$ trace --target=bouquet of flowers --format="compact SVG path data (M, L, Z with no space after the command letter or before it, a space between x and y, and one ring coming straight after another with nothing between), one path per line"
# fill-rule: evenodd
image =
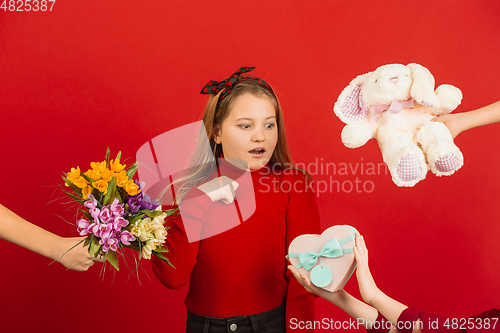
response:
M168 251L163 245L167 236L167 228L163 225L166 217L176 213L176 209L162 212L160 203L151 200L150 195L142 193L145 183L132 179L137 169L137 161L127 168L125 164L120 163L121 151L114 160L109 160L110 152L109 147L104 161L91 163L91 169L82 174L79 167L73 169L62 177L66 186L70 187L74 193L62 191L81 205L79 209L84 216L77 221L77 230L81 236L86 236L84 246L89 246L89 253L96 257L100 254L104 256L116 270L119 270L117 254L125 247L139 251L139 259L143 258L150 259L152 254L175 268L165 256Z

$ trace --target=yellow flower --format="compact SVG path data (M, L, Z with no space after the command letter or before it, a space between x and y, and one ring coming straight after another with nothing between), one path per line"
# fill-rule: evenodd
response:
M102 179L97 181L93 183L92 182L92 186L102 193L105 194L107 193L108 184L109 183Z
M100 163L96 162L92 162L91 164L91 168L95 171L100 172L104 171L105 168L106 170L106 161L104 161Z
M87 187L88 183L83 177L79 177L79 178L71 182L79 188L82 189L86 187Z
M71 168L71 170L68 174L67 172L67 177L66 177L69 181L73 182L79 178L80 178L80 169L78 166L75 170L75 168Z
M101 173L97 171L90 169L88 171L84 173L85 175L94 180L96 180L96 181L101 179Z
M119 173L124 169L126 165L124 165L120 164L120 159L115 159L117 160L111 160L110 163L110 168L113 172L118 173Z
M102 179L108 182L112 179L114 175L112 171L106 168L101 172L101 175Z
M83 199L88 199L88 195L92 192L92 186L88 185L88 186L82 189L82 193Z
M131 179L127 181L124 186L125 191L131 196L135 195L141 192L141 190L138 185L136 185L132 179Z
M126 173L124 170L120 172L115 174L115 175L117 178L117 186L119 187L123 187L125 185L129 178L128 177L126 174Z

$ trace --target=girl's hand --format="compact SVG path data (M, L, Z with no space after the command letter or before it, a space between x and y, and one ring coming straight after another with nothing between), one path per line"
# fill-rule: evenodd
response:
M448 128L449 129L452 136L454 138L459 134L465 129L464 125L464 113L458 113L456 114L450 114L442 115L433 119L432 120L432 121L444 123Z
M361 295L364 301L372 306L375 299L381 292L376 285L370 271L368 264L368 251L365 244L363 236L358 233L357 232L355 240L354 254L356 259L357 265L356 274Z
M105 261L105 258L101 256L97 259L92 256L88 253L88 247L83 247L83 241L86 237L65 238L61 237L57 245L57 257L54 258L55 260L63 265L67 268L77 271L87 271L94 263L94 261L103 262ZM76 246L73 248L71 247Z
M305 276L301 275L299 271L292 265L290 265L287 267L294 276L298 281L307 291L315 294L332 302L334 301L330 300L336 293L333 293L326 290L318 287L313 284L310 280L310 279ZM286 259L290 262L288 255L285 255Z
M211 198L213 202L220 200L226 204L230 204L234 201L235 191L239 185L238 183L225 176L216 178L198 187L201 190L207 194Z

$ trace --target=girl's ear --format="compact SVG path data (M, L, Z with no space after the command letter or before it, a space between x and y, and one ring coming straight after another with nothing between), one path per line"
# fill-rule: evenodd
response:
M216 144L220 144L221 142L219 132L220 134L219 128L216 126L214 126L212 132L212 137Z
M414 98L417 103L428 106L434 108L440 108L440 103L434 91L435 81L433 76L428 69L416 63L412 63L407 65L411 69L412 73L413 81L410 92L411 97Z
M334 112L340 119L342 121L347 124L361 121L367 117L369 113L369 108L362 99L361 90L363 84L370 73L368 73L359 76L352 80L348 86L343 90L334 106Z

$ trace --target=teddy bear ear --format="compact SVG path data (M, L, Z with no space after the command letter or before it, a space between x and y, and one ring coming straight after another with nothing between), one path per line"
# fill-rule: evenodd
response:
M369 108L363 100L361 92L362 86L366 79L369 73L358 76L343 90L334 106L334 112L340 119L342 121L347 124L361 121L367 117L369 113Z
M440 104L438 99L434 91L435 81L433 76L428 69L421 65L414 63L406 65L411 69L412 73L413 81L410 92L411 97L413 97L417 103L431 107L435 108L439 108Z

